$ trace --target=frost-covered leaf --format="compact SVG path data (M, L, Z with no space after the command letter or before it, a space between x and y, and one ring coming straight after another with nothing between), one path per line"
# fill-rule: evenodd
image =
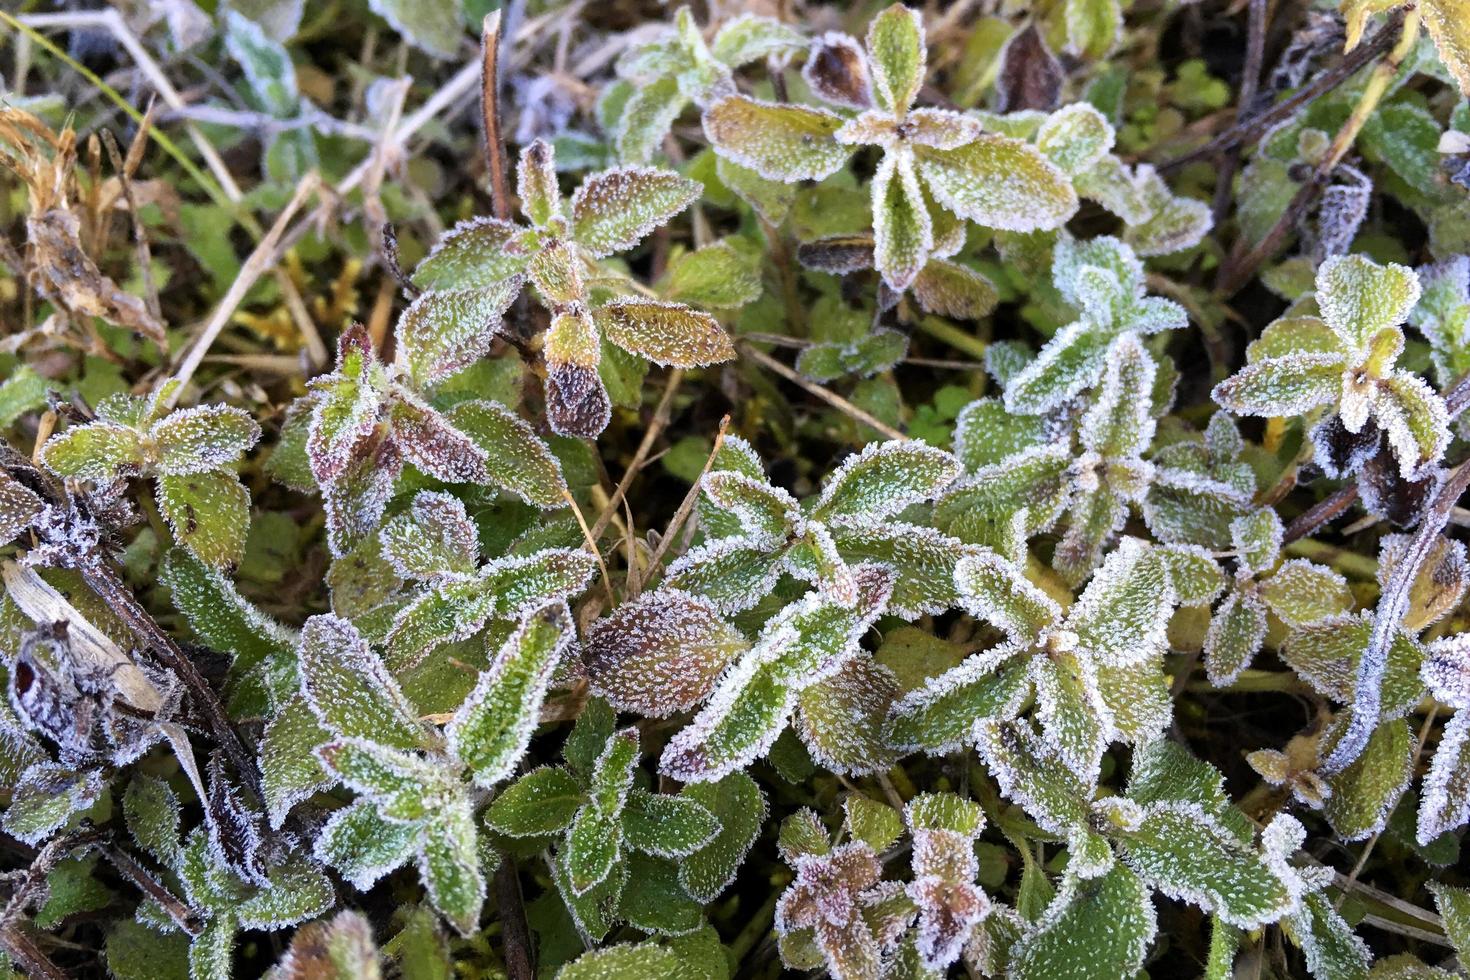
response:
M1470 890L1436 881L1430 881L1425 884L1433 895L1444 925L1445 931L1459 954L1463 956L1470 954Z
M667 587L644 595L615 609L607 618L596 621L587 632L583 656L592 689L620 708L654 718L693 708L712 691L717 680L727 667L750 647L741 633L722 621L715 605L703 597Z
M298 696L281 706L267 724L260 747L260 761L262 788L270 827L279 830L292 806L317 792L330 788L331 781L315 754L315 750L330 738L304 699Z
M1203 648L1207 675L1211 683L1218 687L1228 687L1252 662L1265 640L1267 629L1266 605L1254 591L1231 591L1215 612L1206 631Z
M935 754L949 753L973 742L983 721L992 718L1004 720L1014 717L1029 693L1030 685L1022 662L1005 663L1005 655L1018 652L1012 649L973 656L963 664L927 681L924 687L911 691L893 705L888 722L887 737L894 748L903 752L920 750Z
M677 956L670 949L651 943L617 945L593 950L583 954L556 973L557 980L641 980L645 978L678 976L681 964Z
M1012 413L1026 415L1040 415L1064 403L1084 390L1096 384L1104 373L1110 339L1084 320L1063 327L1045 346L1039 355L1008 381L1004 394L1005 408Z
M0 472L0 544L8 544L21 534L43 511L44 503L37 494L7 474Z
M432 386L454 375L485 355L501 325L501 318L521 289L522 279L514 275L484 288L448 291L432 289L422 293L400 316L395 332L399 358L416 384L422 387Z
M986 277L962 264L931 257L919 272L912 284L913 296L925 311L955 319L978 320L990 314L998 303L998 294L994 285Z
M399 388L398 396L389 409L395 444L406 460L427 475L448 483L491 483L486 463L486 453L464 433L453 427L443 414Z
M795 499L783 489L771 485L762 478L752 477L740 472L724 470L710 473L703 478L701 486L705 497L709 502L738 520L741 536L759 540L766 537L785 538L798 523L800 509Z
M48 761L41 761L30 766L13 789L10 804L0 820L6 833L25 844L36 845L50 836L76 813L89 807L98 800L106 786L97 770L75 771Z
M752 762L768 750L784 727L796 702L796 689L776 679L770 667L748 654L722 677L707 705L691 723L670 741L660 761L660 771L686 782L705 782L718 779Z
M1442 399L1418 376L1405 371L1398 371L1380 384L1374 410L1379 425L1384 431L1400 467L1400 474L1407 480L1442 458L1450 440L1448 412Z
M911 157L905 154L887 153L884 157L871 183L874 236L874 265L891 288L902 291L910 286L928 261L934 243L933 228Z
M1254 577L1270 570L1278 560L1284 531L1283 525L1272 507L1263 507L1231 522L1232 541L1241 567Z
M1020 569L995 554L982 553L961 558L955 569L956 582L961 598L961 603L971 614L989 621L1015 641L1028 642L1061 619L1061 609L1053 599L1024 577Z
M1462 708L1454 713L1446 723L1423 783L1417 825L1416 838L1421 845L1427 845L1445 832L1463 826L1470 818L1470 711Z
M1323 319L1350 348L1364 349L1379 331L1402 324L1417 303L1421 292L1417 276L1412 269L1395 263L1380 265L1363 255L1351 254L1328 258L1318 269L1316 277L1317 300Z
M978 747L981 755L1003 794L1022 807L1037 824L1053 833L1068 834L1087 818L1091 787L1058 758L1053 748L1025 722L1001 724L983 721L978 727Z
M1291 627L1302 626L1353 610L1354 599L1346 581L1338 572L1302 559L1290 559L1259 586L1259 594L1275 616Z
M184 475L161 474L157 479L156 496L159 511L169 525L176 540L202 562L216 567L237 565L243 556L249 523L250 493L233 472L209 471Z
M1114 864L1111 870L1100 877L1084 880L1068 874L1059 892L1035 926L1016 947L1009 974L1023 980L1087 980L1094 977L1124 977L1136 975L1158 926L1149 891L1134 873L1122 864Z
M558 601L530 614L503 645L445 729L450 751L468 767L476 784L488 788L510 776L528 746L550 678L572 639L571 614L564 602Z
M954 434L954 452L966 472L973 472L982 467L995 464L1023 450L1043 444L1046 440L1047 428L1045 420L1039 416L1015 414L1008 411L1001 400L994 398L983 398L969 403L957 416Z
M717 781L692 784L683 789L682 794L692 799L714 815L720 826L719 832L710 842L680 861L679 880L687 892L697 900L706 903L714 900L734 879L767 814L765 797L754 780L743 772L734 772Z
M965 146L950 150L916 147L917 170L938 203L960 217L995 229L1023 232L1059 227L1077 210L1077 196L1065 174L1034 148L1020 141L986 133Z
M563 831L570 825L578 810L586 801L585 788L567 769L556 767L543 767L530 771L505 788L496 798L486 813L486 822L492 829L512 837L548 835Z
M123 812L128 829L139 846L165 866L177 866L181 853L179 800L167 783L152 776L138 775L132 778L123 797Z
M1354 934L1352 928L1337 911L1326 894L1320 892L1304 896L1301 910L1282 921L1286 931L1301 949L1311 974L1323 980L1352 980L1369 977L1368 969L1373 958L1369 947Z
M873 88L878 104L899 113L911 105L923 82L927 57L922 19L919 13L900 4L894 4L878 14L869 23L866 46L873 75Z
M542 139L536 139L527 144L522 150L518 163L516 195L520 200L522 211L530 222L539 228L547 226L553 216L559 216L561 211L561 198L557 174L555 154L553 145Z
M750 608L759 602L775 588L780 574L782 553L769 542L735 537L692 548L670 565L665 580L665 587L691 592L709 598L723 614L732 614Z
M742 96L732 96L715 103L705 110L703 121L705 133L719 154L767 179L790 183L810 179L822 179L832 174L846 162L850 150L832 138L844 121L839 117L824 111L801 106L763 102Z
M157 449L159 472L178 475L204 472L231 464L257 443L261 433L259 425L244 410L224 405L209 405L175 411L152 425L149 431L149 438Z
M816 97L834 105L860 110L870 108L873 103L872 81L867 53L852 36L834 31L830 31L812 41L807 60L802 71L803 79Z
M274 931L320 915L330 908L335 898L333 887L325 875L303 855L293 854L278 866L270 868L266 886L257 890L231 910L238 918L241 928Z
M1407 723L1400 718L1383 722L1375 729L1362 753L1345 769L1327 776L1325 780L1332 791L1324 806L1324 813L1337 835L1346 840L1363 840L1383 829L1393 808L1406 788L1412 775L1412 737Z
M1319 406L1336 402L1340 393L1345 362L1341 355L1304 353L1256 361L1248 364L1230 378L1215 386L1212 396L1217 403L1238 414L1272 417L1301 415Z
M688 207L700 194L700 184L673 172L651 168L619 168L588 175L573 195L570 204L573 239L596 258L631 249L648 234Z
M885 720L899 692L897 681L892 672L866 655L861 655L848 661L831 677L814 684L799 693L796 729L817 762L834 772L861 775L886 770L897 758L884 739Z
M271 980L380 980L381 974L378 951L373 942L371 926L363 914L345 909L330 921L319 921L308 923L297 930L286 953L270 975Z
M1122 854L1129 865L1147 882L1165 895L1196 904L1230 924L1249 929L1277 919L1294 905L1293 882L1285 881L1266 859L1243 846L1238 839L1197 804L1160 802L1148 805L1119 831Z
M1208 550L1197 546L1175 544L1157 547L1157 553L1168 572L1171 585L1178 603L1183 606L1196 606L1208 604L1218 596L1225 586L1225 574Z
M345 785L376 803L382 816L392 822L417 822L439 811L447 801L460 795L460 788L451 769L441 756L427 757L383 746L365 738L329 742L317 750L318 759Z
M511 223L488 217L478 217L461 222L445 233L415 269L412 278L417 285L427 290L471 290L492 288L523 271L531 253L521 228Z
M732 343L722 327L711 315L682 304L643 299L616 300L598 309L595 315L599 328L611 343L661 365L685 368L702 367L732 359L735 353Z
M332 814L317 837L314 847L314 856L324 864L335 869L354 887L361 891L369 890L380 878L406 863L414 856L421 831L415 824L391 822L383 819L374 804L365 800L358 800Z
M1048 746L1061 761L1087 782L1095 781L1113 727L1111 715L1101 697L1095 666L1092 660L1073 651L1058 649L1042 655L1030 657L1028 665L1036 703L1035 716Z
M339 738L362 738L403 749L415 749L425 744L426 732L396 681L356 628L348 621L329 614L312 617L303 628L299 651L302 695L322 726Z
M1355 701L1355 685L1363 652L1368 648L1373 625L1371 613L1366 611L1359 615L1344 614L1326 618L1299 628L1288 636L1280 651L1281 658L1318 692L1345 705ZM1381 695L1381 709L1387 717L1401 714L1418 701L1424 688L1418 672L1425 650L1406 632L1400 629L1390 642Z
M1036 133L1036 147L1069 177L1075 178L1089 170L1105 154L1112 148L1115 137L1114 129L1105 116L1088 102L1078 102L1064 107L1049 115Z
M812 511L813 516L823 520L846 519L879 520L897 513L913 503L933 498L959 475L959 466L950 454L916 441L871 443L859 453L848 458L830 477Z
M419 844L418 866L429 899L456 931L465 937L474 932L485 898L486 886L473 814L467 804L459 803L440 810Z
M403 578L430 579L440 575L466 575L476 570L478 555L478 534L461 501L451 494L422 490L412 501L408 512L399 515L387 522L380 533L383 555Z
M627 846L645 853L664 858L684 857L710 844L720 832L720 822L707 808L690 797L651 793L635 788L629 796L627 806L623 814L623 832Z
M86 425L74 426L47 440L42 448L41 460L47 467L60 476L97 482L106 482L126 474L130 470L135 473L144 462L141 442L137 434L129 429L105 422L96 422Z
M470 438L483 452L489 481L542 509L565 507L567 489L560 462L529 424L511 411L492 401L473 400L455 405L446 414L449 424Z
M590 314L579 310L555 315L545 335L544 351L547 367L545 386L548 420L555 433L576 438L595 438L606 427L611 416L611 402L597 370L601 356L599 331Z
M1105 457L1134 457L1146 450L1153 439L1155 426L1149 400L1138 397L1138 393L1153 391L1157 368L1153 360L1135 336L1125 335L1112 344L1107 355L1107 365L1094 401L1083 417L1079 434L1083 446Z
M1172 608L1173 598L1165 563L1152 548L1137 538L1124 538L1099 569L1068 615L1068 626L1075 631L1082 646L1104 663L1120 664L1135 663L1163 650L1166 644L1164 632Z

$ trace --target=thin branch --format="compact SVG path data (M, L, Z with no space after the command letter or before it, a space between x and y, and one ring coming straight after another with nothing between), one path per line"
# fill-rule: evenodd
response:
M728 414L721 419L711 452L707 458L699 476L693 483L668 526L649 562L649 566L643 580L645 583L651 579L661 564L672 542L677 536L678 529L685 522L692 511L701 489L704 477L708 474L719 451L726 437L726 433L731 420Z
M1248 122L1256 113L1254 105L1258 89L1264 51L1268 0L1250 0L1248 16L1246 57L1237 101L1238 123ZM1216 189L1212 210L1215 224L1219 226L1230 203L1233 179L1239 163L1240 147L1236 146L1223 151L1216 178Z
M1212 157L1220 152L1251 144L1275 126L1339 85L1392 47L1403 13L1396 11L1385 25L1372 38L1344 56L1339 62L1287 99L1250 119L1243 119L1205 145L1159 164L1156 169L1162 174L1167 174L1190 163Z
M909 437L885 423L846 399L806 379L784 364L752 346L742 345L745 353L754 361L814 395L863 424L869 426L890 439L907 441Z
M247 260L194 343L173 374L180 382L166 402L169 408L173 406L216 338L226 325L257 280L273 266L275 249L291 219L309 195L319 188L319 179L313 171L299 181L295 193Z
M684 376L683 369L673 369L668 376L664 391L631 461L591 530L590 535L594 541L598 540L614 517L619 502L623 500L632 482L645 464L655 442L669 422L674 396Z
M496 9L486 16L483 22L482 43L481 86L482 112L492 190L492 205L494 216L501 220L509 220L511 216L509 183L504 142L501 127L499 68L499 55L501 28L501 9Z
M531 956L532 945L516 866L510 854L502 854L500 864L495 873L494 879L499 906L504 959L509 980L534 980L535 974Z
M1424 563L1432 552L1454 506L1470 484L1470 459L1454 469L1427 512L1381 593L1368 645L1360 659L1348 729L1322 764L1327 773L1338 772L1350 765L1361 753L1379 722L1382 682L1386 671L1388 651L1408 609L1412 587Z

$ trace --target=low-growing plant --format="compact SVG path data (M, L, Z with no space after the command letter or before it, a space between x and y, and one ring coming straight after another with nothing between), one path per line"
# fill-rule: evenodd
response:
M1445 0L1303 9L1249 5L712 5L652 19L626 5L508 4L465 33L485 4L236 2L209 12L185 0L140 11L7 13L0 157L10 181L0 214L0 660L0 829L5 835L0 975L211 980L412 977L726 980L808 974L851 980L1261 977L1372 980L1461 976L1470 962L1470 882L1459 850L1470 819L1470 568L1464 542L1470 359L1470 13ZM479 79L481 127L455 114ZM135 76L168 108L132 106Z

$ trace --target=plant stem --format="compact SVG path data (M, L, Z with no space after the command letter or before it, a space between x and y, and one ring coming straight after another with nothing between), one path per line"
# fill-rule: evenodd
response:
M754 347L743 344L744 352L759 364L797 385L863 424L874 429L889 439L907 441L909 437L878 419L846 399L804 378L786 365Z
M533 980L535 973L531 955L532 947L516 864L508 854L502 854L500 866L496 870L494 878L500 913L504 959L509 980Z
M509 182L507 172L505 147L502 135L499 90L499 53L502 10L496 9L487 15L483 21L481 77L482 110L492 190L492 206L495 217L501 220L509 220L511 216Z
M942 342L975 358L982 360L988 347L986 342L960 329L947 321L931 316L918 317L916 325L919 330Z

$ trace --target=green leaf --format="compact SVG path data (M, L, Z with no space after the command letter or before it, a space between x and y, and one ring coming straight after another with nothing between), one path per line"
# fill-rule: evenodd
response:
M614 300L595 311L597 325L611 343L660 365L684 368L701 367L733 359L735 353L733 344L719 323L709 314L682 304L643 299Z
M789 183L805 180L820 180L837 171L847 160L851 150L836 141L834 135L843 124L842 118L826 111L795 105L762 102L742 96L732 96L715 103L705 110L703 120L705 134L721 157L753 171L762 178Z
M878 102L884 108L899 114L910 107L923 83L927 57L922 19L919 12L895 3L870 20L866 43L873 75L873 90Z
M716 34L710 46L710 53L715 59L732 68L751 63L760 59L798 51L806 47L806 39L800 31L773 18L748 14L741 14L725 22Z
M1209 604L1218 596L1225 586L1225 574L1208 549L1187 545L1167 545L1158 548L1157 552L1169 573L1169 577L1178 603L1183 606L1197 606Z
M1418 376L1406 371L1398 371L1380 384L1374 408L1379 424L1387 434L1390 446L1399 462L1401 474L1407 478L1442 458L1450 440L1448 411L1439 395Z
M688 96L681 90L678 79L673 77L657 78L633 88L622 108L613 131L619 158L626 163L646 164L657 152L674 123L690 103Z
M47 440L42 448L41 461L60 476L102 483L110 481L143 465L145 461L139 435L128 429L105 421L72 427Z
M311 617L303 628L299 653L303 696L323 727L339 738L370 740L384 746L410 750L426 745L427 732L396 681L350 621L329 614Z
M201 473L231 464L258 442L261 434L260 427L248 413L240 409L224 405L209 405L175 411L153 425L149 431L149 438L156 448L158 472L179 475Z
M679 864L679 882L691 896L703 903L711 902L732 883L747 853L759 834L767 813L766 799L754 780L743 772L734 772L717 781L693 784L685 787L680 794L697 802L713 815L719 823L719 832L710 842L681 860Z
M701 185L674 172L648 168L618 168L589 175L578 188L570 202L572 236L579 245L598 258L630 249L655 229L686 209L701 193Z
M470 769L475 785L488 788L510 776L529 744L551 676L572 639L571 614L564 602L556 602L530 615L503 645L486 671L482 672L474 690L444 729L450 751Z
M318 860L337 871L358 890L367 891L382 877L401 866L415 856L422 831L416 824L393 822L383 819L376 805L363 798L332 814L323 827L314 845L313 855Z
M0 383L0 429L7 429L24 414L45 406L50 383L29 366L22 364L13 369L5 380Z
M107 969L116 980L189 980L189 937L183 932L162 934L131 919L119 919L108 933L105 952Z
M523 280L518 276L511 277L483 288L460 290L431 290L424 292L400 315L395 331L399 362L406 367L409 377L421 388L428 388L465 369L488 352L492 341L501 328L503 315L521 290Z
M992 134L983 134L974 141L955 149L915 148L918 172L937 202L957 216L994 229L1023 232L1060 227L1078 207L1077 196L1065 174L1036 149L1020 141Z
M799 505L785 490L772 486L761 477L753 477L736 471L721 470L707 474L701 481L702 497L712 506L737 519L741 537L754 538L769 536L781 538L787 537L798 523Z
M672 977L677 975L680 965L678 958L669 949L650 943L634 945L627 944L598 949L585 953L575 961L563 967L556 975L557 980L643 980L654 977Z
M645 932L667 935L681 935L690 933L704 925L703 909L700 904L690 898L679 884L677 862L634 853L627 858L628 880L620 897L618 915L627 920L630 925Z
M1380 265L1363 255L1352 254L1330 257L1319 267L1316 277L1317 299L1323 318L1349 348L1364 349L1379 331L1402 324L1417 303L1421 292L1417 276L1411 268L1393 263Z
M914 297L926 312L955 319L978 320L990 314L998 303L999 295L993 283L983 275L959 263L931 257L918 274L912 285Z
M1363 651L1367 649L1372 628L1371 612L1356 615L1347 614L1329 617L1299 628L1290 634L1280 650L1281 658L1319 693L1343 704L1351 704L1355 699L1355 684ZM1401 714L1418 702L1425 688L1418 672L1424 657L1423 648L1405 631L1399 630L1389 645L1382 689L1382 712L1389 717Z
M8 544L25 531L44 510L44 502L37 494L7 474L0 474L0 544Z
M1128 867L1115 863L1110 871L1100 877L1086 880L1067 875L1059 892L1038 921L1035 930L1024 937L1013 954L1010 975L1022 980L1087 980L1094 977L1132 977L1138 972L1158 926L1149 891Z
M561 211L561 198L556 169L555 153L552 144L542 139L535 139L528 143L521 152L517 170L517 196L520 200L522 210L531 223L539 228L547 226L553 216L559 216Z
M740 632L722 621L715 606L708 599L666 587L643 595L618 607L609 616L593 623L586 633L583 655L591 688L622 709L653 717L662 717L693 707L707 696L724 670L750 647Z
M1326 781L1332 792L1324 806L1324 813L1337 835L1346 840L1363 840L1382 830L1412 777L1413 738L1406 721L1399 719L1382 722L1373 732L1361 754L1347 768L1328 776Z
M600 812L593 806L584 806L577 813L566 840L565 859L567 873L573 893L577 896L583 896L608 878L620 858L622 841L621 822L614 816Z
M62 860L45 875L45 900L37 911L33 921L38 929L53 930L70 916L101 909L109 903L114 893L93 876L100 856L94 853L85 857Z
M530 771L505 788L491 805L486 814L486 822L493 829L508 836L519 837L554 834L567 828L586 799L585 789L568 770L557 767L543 767Z
M1167 645L1165 631L1173 603L1168 574L1163 561L1153 548L1137 538L1124 538L1106 559L1069 613L1068 626L1076 632L1081 645L1104 663L1116 665L1139 662L1154 654L1162 653Z
M410 43L436 57L447 59L455 57L464 39L464 24L459 6L446 3L419 3L412 0L369 0L370 7Z
M1254 592L1232 590L1215 612L1206 631L1203 647L1207 674L1211 683L1218 687L1228 687L1249 666L1261 648L1267 633L1266 605Z
M711 843L721 830L719 821L703 806L691 797L649 793L643 790L633 789L623 815L623 831L628 847L659 857L684 857Z
M260 748L260 766L264 799L271 828L279 830L292 806L315 793L330 788L331 781L316 755L316 750L330 739L304 698L296 697L282 706L267 724Z
M938 755L953 752L974 742L977 737L980 723L989 718L1008 720L1014 716L1029 693L1030 685L1022 662L1005 663L1006 656L974 655L961 665L927 681L924 687L910 692L893 705L887 724L887 740L899 752L919 750Z
M438 811L433 820L424 826L418 865L430 901L460 935L468 937L476 930L486 892L486 883L481 867L480 851L473 815L467 803L460 803Z
M64 825L74 814L87 809L101 797L105 787L99 772L95 770L73 771L55 763L43 760L28 768L12 791L11 800L0 822L7 834L28 845L38 844Z
M1250 362L1233 376L1215 387L1211 395L1217 403L1238 414L1287 417L1301 415L1320 405L1334 404L1340 395L1345 361L1341 356L1333 354L1296 354Z
M238 918L241 928L274 931L320 915L335 903L334 887L324 874L302 854L291 854L282 864L268 871L268 885L233 906L231 911Z
M1096 330L1090 322L1082 320L1064 327L1045 346L1039 355L1008 380L1004 394L1005 407L1010 412L1020 414L1041 414L1049 411L1097 383L1105 370L1107 353L1111 339L1105 332Z
M490 288L522 272L530 257L523 230L512 223L486 217L480 217L461 222L444 234L414 271L412 279L420 287L429 290L461 290Z
M662 285L663 297L669 300L701 308L736 308L755 301L762 292L758 255L745 250L737 250L725 241L720 241L680 256L672 262Z
M1042 124L1036 135L1036 147L1069 177L1076 178L1089 170L1112 148L1115 137L1114 129L1103 114L1087 102L1078 102L1063 107L1050 114Z
M961 558L956 566L955 576L963 607L974 616L985 619L1015 641L1029 641L1057 622L1061 616L1061 609L1054 600L1026 578L1018 567L994 554L983 552Z
M216 567L237 565L243 556L249 521L250 494L235 474L221 470L187 475L160 475L157 480L156 498L160 513L168 523L176 540L202 562Z
M232 914L222 913L208 920L200 934L194 937L188 950L189 976L194 980L230 980L233 974L232 963L238 925Z

